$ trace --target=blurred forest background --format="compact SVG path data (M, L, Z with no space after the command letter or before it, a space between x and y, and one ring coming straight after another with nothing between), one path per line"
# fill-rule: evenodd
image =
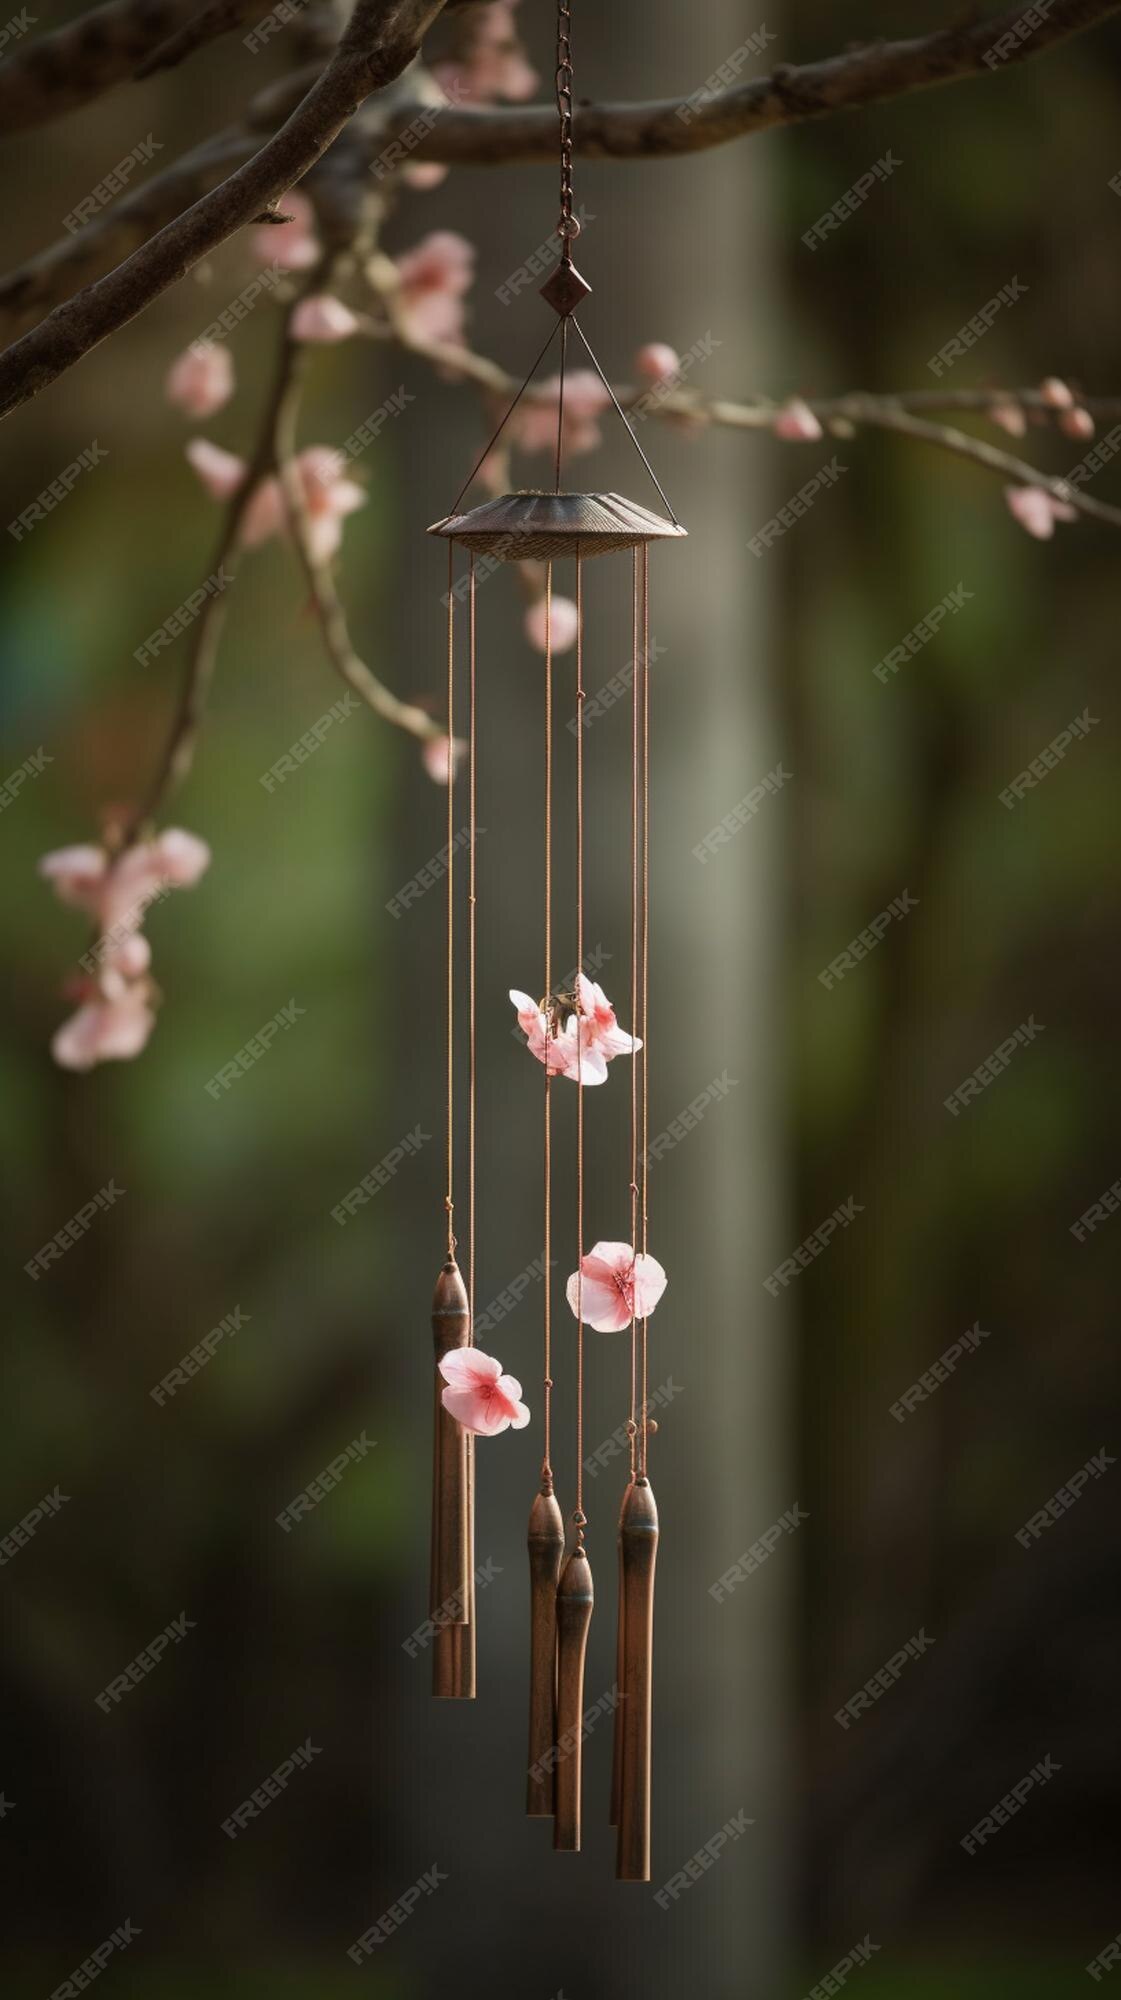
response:
M652 1242L671 1277L653 1332L652 1381L675 1381L652 1463L661 1511L654 1884L617 1888L606 1821L607 1731L589 1741L586 1851L554 1859L546 1829L524 1822L525 1531L540 1431L480 1445L478 1554L501 1572L480 1599L479 1702L432 1705L427 1662L402 1650L425 1611L431 1294L443 1241L438 1144L426 1145L343 1230L330 1210L412 1128L440 1132L440 894L394 921L385 904L441 844L444 803L410 741L359 713L271 796L258 778L338 697L292 560L274 543L242 569L197 768L167 815L213 844L209 875L151 918L162 1017L139 1061L64 1075L46 1053L83 928L34 874L42 851L95 837L100 809L146 782L171 707L183 643L142 669L132 651L207 572L216 516L182 457L189 427L162 399L165 368L250 269L237 241L8 423L0 479L7 522L93 437L110 456L19 546L5 536L4 776L42 747L52 761L3 813L9 955L3 1064L8 1289L0 1532L58 1485L71 1499L4 1567L0 1792L8 1991L46 1995L127 1918L141 1934L109 1967L114 1992L151 2000L469 1993L801 1996L866 1935L880 1948L853 1977L869 2000L1041 2000L1083 1990L1086 1964L1118 1930L1118 1570L1112 1473L1027 1550L1014 1533L1093 1454L1118 1444L1117 1220L1078 1244L1069 1227L1118 1175L1117 531L1082 521L1037 545L1008 516L998 478L874 433L840 446L846 477L759 561L746 542L829 454L768 437L647 425L642 437L691 537L653 562L656 705L651 1130L726 1071L736 1084L652 1174ZM720 343L694 380L706 396L930 387L927 358L1014 276L1027 290L953 373L954 387L1065 376L1092 394L1121 394L1120 23L987 78L672 161L579 168L590 339L617 380L643 340ZM506 988L540 982L540 677L512 576L482 594L480 1287L491 1297L539 1254L537 1090L511 1034ZM301 441L338 443L402 380L416 400L362 463L370 502L347 528L339 573L360 650L400 693L440 702L442 556L423 529L447 509L482 437L474 398L409 358L354 342L316 357ZM54 241L75 201L149 131L165 162L230 120L288 57L233 36L181 68L1 146L7 265ZM391 254L435 228L461 229L479 249L471 339L514 370L541 344L535 294L505 307L495 290L553 225L554 169L459 169L435 192L404 192L385 236ZM600 99L688 93L763 24L724 0L691 9L577 10L578 94ZM626 991L626 704L589 735L591 927L613 999ZM810 0L766 13L765 67L938 26L933 0ZM615 1465L592 1483L590 1543L599 1586L588 1696L612 1685ZM234 337L240 394L205 434L246 449L277 328L262 306ZM627 658L627 577L595 565L593 689ZM360 1971L345 1949L431 1865L449 1880ZM34 1285L24 1262L111 1177L126 1196ZM539 1290L492 1340L539 1415ZM220 1823L309 1735L322 1753L233 1844ZM625 1413L624 1360L606 1341L592 1350L588 1438L607 1438ZM1045 1030L958 1119L942 1100L1029 1015ZM754 1825L668 1912L652 1892L738 1810ZM889 147L903 164L816 253L800 236ZM96 1693L181 1612L194 1626L126 1700L103 1715ZM691 849L781 759L793 780L703 866ZM364 1429L377 1445L289 1535L274 1517ZM724 1605L708 1586L795 1503L809 1518ZM1014 813L999 792L1087 707L1098 723ZM236 1307L245 1328L162 1410L149 1388ZM832 991L816 975L904 889L918 906ZM217 1102L204 1084L290 998L307 1011ZM886 686L871 669L959 582L966 607ZM594 1235L619 1236L609 1167L626 1106L604 1105L590 1193ZM762 1280L849 1197L858 1216L777 1300ZM1044 1756L1062 1768L972 1857L960 1840ZM902 1425L890 1407L975 1322L989 1336ZM920 1629L934 1642L847 1731L835 1712ZM573 477L648 497L617 441ZM524 33L548 90L551 10L523 0ZM1033 436L1027 445L1064 472L1081 448Z

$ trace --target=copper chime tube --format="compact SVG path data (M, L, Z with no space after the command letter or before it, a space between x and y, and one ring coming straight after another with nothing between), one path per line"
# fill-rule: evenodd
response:
M622 1742L616 1874L619 1881L649 1881L650 1877L650 1812L653 1618L655 1570L658 1539L658 1515L651 1486L641 1475L627 1487L620 1523L622 1592L621 1619L623 1663L621 1717Z
M440 1697L474 1696L473 1590L473 1456L469 1436L442 1405L443 1378L435 1368L433 1482L430 1593L430 1616L437 1629L434 1644L433 1693ZM455 1258L450 1256L439 1274L433 1300L432 1325L436 1365L447 1352L470 1343L470 1311L466 1289Z
M585 1655L594 1599L591 1569L585 1548L579 1544L571 1551L562 1569L556 1599L557 1659L557 1711L554 1849L579 1852L581 1841L582 1744Z
M633 1473L626 1489L620 1515L618 1539L618 1575L615 1707L613 1721L613 1753L609 1825L618 1827L622 1783L625 1662L625 1582L622 1535L623 1518L633 1481Z
M531 1643L527 1796L526 1811L531 1816L549 1817L554 1811L557 1732L557 1591L564 1546L564 1525L560 1508L551 1487L536 1494L530 1513L527 1537L530 1571Z

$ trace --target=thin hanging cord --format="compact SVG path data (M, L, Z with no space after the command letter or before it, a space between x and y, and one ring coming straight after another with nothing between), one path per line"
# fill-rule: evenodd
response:
M632 770L631 803L631 990L630 1019L632 1036L638 1035L638 931L639 849L638 844L640 672L639 651L639 548L636 544L632 560ZM630 1243L636 1245L638 1188L637 1176L638 1088L639 1052L632 1055L630 1082L631 1100L630 1133ZM637 1329L633 1309L630 1324L630 1390L628 1432L630 1443L630 1473L632 1480L636 1470L637 1430Z
M453 1167L454 1047L454 977L453 814L454 775L454 542L448 541L447 709L448 745L447 828L446 1005L446 1182L445 1205L447 1220L447 1250L449 1262L455 1255Z
M468 1097L468 1218L469 1236L468 1295L472 1317L469 1323L469 1343L473 1345L473 1318L476 1300L475 1281L476 1259L476 1091L477 1075L476 1044L476 825L477 821L476 806L476 559L472 553L469 572L469 788L468 951L469 1092Z
M559 494L560 488L563 448L564 402L568 335L568 319L561 320L561 348L559 378L557 427L555 457L555 482L554 491Z
M544 1083L543 1169L544 1173L544 1240L543 1363L544 1445L542 1467L542 1490L551 1494L554 1480L551 1458L552 1379L551 1364L551 1078L547 1038ZM546 564L546 593L544 833L544 969L546 1013L550 1011L552 988L552 746L553 673L552 650L552 564ZM551 1018L546 1025L546 1038L551 1034Z
M655 472L636 435L634 430L575 315L571 315L572 324L584 347L600 380L607 392L614 407L622 422L633 445L668 512L673 526L679 526L674 510Z
M649 935L650 742L649 623L649 545L643 543L641 561L642 618L642 882L641 897L642 967L641 971L642 1043L641 1142L642 1171L641 1184L641 1246L644 1259L648 1252L648 1092L649 1066ZM648 1318L641 1321L640 1468L642 1476L646 1477L648 1436Z
M584 962L584 852L583 603L583 582L579 539L576 544L576 596L577 618L576 653L576 898L577 966L577 1343L576 1480L576 1508L574 1516L577 1546L583 1546L586 1518L583 1507L584 1364L584 1330L582 1306L584 1239L584 1162L583 1037L580 986Z
M553 327L526 376L498 425L460 489L449 511L449 518L455 515L460 502L495 445L557 335L559 320Z

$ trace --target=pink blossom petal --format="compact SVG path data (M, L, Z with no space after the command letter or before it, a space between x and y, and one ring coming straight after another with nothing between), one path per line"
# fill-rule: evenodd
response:
M1070 387L1058 377L1048 377L1040 385L1040 394L1044 403L1054 410L1068 410L1073 407L1074 397Z
M529 1422L529 1411L521 1401L521 1384L514 1378L503 1373L499 1361L472 1347L452 1349L440 1360L439 1369L447 1384L441 1398L444 1408L465 1428L479 1435L496 1435L510 1427L521 1428Z
M168 400L196 419L206 418L220 409L230 400L234 389L234 368L232 356L227 347L214 342L199 340L177 357L166 376L165 391Z
M664 1269L652 1255L639 1253L634 1260L634 1309L636 1318L643 1319L651 1315L664 1292L668 1281Z
M770 425L775 436L788 441L817 441L823 437L822 426L814 413L803 399L796 397L790 399L776 414Z
M246 461L202 438L190 440L185 449L185 456L211 496L219 500L230 499L243 483L248 469Z
M293 220L282 224L264 224L253 230L250 239L250 252L255 261L264 265L277 265L281 270L294 271L309 268L317 262L320 251L314 228L314 210L308 197L297 190L291 190L277 202L277 211L291 216Z
M1058 500L1043 488L1031 485L1019 485L1005 487L1005 497L1009 510L1022 527L1035 539L1048 540L1053 536L1056 520L1068 521L1076 518L1076 511L1065 502Z
M90 844L78 844L45 854L38 863L38 872L53 883L56 893L62 902L80 907L91 907L105 878L109 858L104 849Z
M666 1273L654 1257L635 1253L631 1244L601 1240L583 1258L579 1272L570 1276L565 1291L572 1313L596 1331L621 1331L630 1325L632 1317L647 1318L666 1289Z
M1027 419L1024 411L1020 405L1012 401L1000 400L991 405L989 415L992 422L1005 430L1010 436L1021 437L1025 435L1027 427Z
M436 162L418 162L405 166L402 172L402 178L406 185L417 191L430 191L441 185L448 173L447 165Z
M123 997L111 999L99 998L86 1003L58 1029L51 1043L53 1058L62 1067L80 1071L88 1070L101 1060L130 1060L143 1050L154 1026L155 1017L147 1003L146 987L142 984L126 989Z
M1081 407L1076 407L1062 413L1059 418L1059 428L1065 434L1079 440L1088 440L1095 435L1095 422L1089 411Z
M644 345L636 355L636 371L653 383L664 383L672 380L679 374L681 365L680 358L675 349L668 344L655 342Z
M258 547L283 531L288 520L281 487L276 477L270 476L262 480L253 493L242 516L239 538L246 548Z
M530 643L536 650L543 654L547 651L548 631L551 625L553 653L568 651L576 642L579 623L576 603L566 597L554 595L551 602L551 620L547 620L547 600L543 595L529 607L525 615L525 630Z
M291 337L300 342L329 344L343 341L359 331L360 321L346 304L330 294L319 294L306 297L296 307L290 323Z
M182 828L167 828L160 833L153 844L155 855L165 880L176 887L193 886L207 869L211 860L211 849L205 841Z
M447 785L450 781L468 747L464 739L456 738L453 743L447 734L426 738L421 747L421 756L424 767L430 778L438 784Z

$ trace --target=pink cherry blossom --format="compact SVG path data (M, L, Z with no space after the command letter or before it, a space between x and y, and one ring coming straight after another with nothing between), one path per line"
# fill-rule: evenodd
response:
M1014 437L1021 437L1025 435L1027 427L1027 418L1020 404L1006 400L998 400L991 405L989 415L992 422Z
M655 383L664 383L674 380L680 371L681 364L679 355L673 347L665 343L654 342L644 345L637 353L635 363L637 372L648 380Z
M455 345L462 344L464 297L474 281L475 248L465 237L453 231L435 231L396 259L400 288L400 309L407 329L415 339Z
M607 1064L619 1055L632 1054L643 1046L640 1041L619 1028L614 1010L600 987L581 973L576 983L581 1012L570 1011L555 1034L548 1014L528 994L512 988L509 993L531 1054L552 1073L593 1086L607 1081Z
M361 323L352 310L342 301L330 294L317 294L303 298L296 307L291 318L290 329L293 339L302 342L328 344L343 341L357 332Z
M803 399L795 397L788 400L776 414L770 425L775 436L788 441L817 441L823 437L822 426L814 413Z
M1067 503L1056 498L1046 489L1032 485L1015 485L1004 488L1006 502L1011 513L1028 534L1039 540L1052 539L1056 522L1076 520L1077 511Z
M345 461L340 453L327 446L309 446L297 455L296 463L301 480L313 553L318 561L329 561L341 544L343 519L367 502L364 489L344 476ZM257 547L273 537L287 532L287 512L280 483L273 475L262 480L250 498L242 518L241 541L246 548ZM213 498L230 499L243 483L248 470L246 462L203 439L195 439L186 447L187 458Z
M593 370L575 370L566 374L564 402L564 450L566 454L577 454L595 449L602 440L597 419L610 405L610 395ZM513 430L516 443L525 451L555 450L557 431L557 406L560 384L559 375L544 380L512 418L509 428Z
M421 755L424 768L431 779L438 784L447 785L450 781L468 747L464 739L457 738L453 740L446 734L427 738L422 744Z
M1058 420L1059 428L1064 434L1079 440L1087 440L1093 437L1095 433L1094 419L1088 410L1079 406L1061 413Z
M597 1332L623 1331L635 1319L649 1318L666 1288L667 1280L663 1267L653 1256L637 1253L629 1243L600 1241L582 1258L579 1270L568 1278L566 1294L572 1313Z
M1051 408L1057 410L1068 410L1073 407L1074 399L1072 391L1064 381L1056 377L1048 377L1040 385L1040 393L1042 401Z
M103 1060L132 1058L144 1048L154 1025L154 988L148 974L152 952L140 928L149 905L172 888L194 886L210 863L208 844L181 828L168 828L150 840L135 842L115 857L99 845L77 845L43 856L38 871L53 884L60 901L85 912L98 928L94 973L68 987L69 995L81 1001L77 1011L59 1028L51 1044L55 1060L63 1067L83 1071Z
M575 643L578 631L578 614L575 602L563 596L553 595L551 601L551 618L547 619L547 600L543 595L528 608L524 621L527 638L534 649L544 654L548 645L548 633L551 626L552 649L554 653L568 651Z
M172 364L165 381L165 392L169 401L181 408L192 418L205 418L219 410L229 401L234 389L234 368L231 354L226 346L210 341L201 340L193 343Z
M503 1372L499 1361L470 1346L450 1350L439 1362L439 1370L447 1385L442 1392L442 1404L449 1414L468 1431L481 1436L497 1435L509 1428L521 1429L530 1422L530 1410L521 1400L521 1383Z
M514 0L488 0L488 4L471 9L470 22L454 60L434 65L434 74L449 95L464 103L484 103L500 98L512 102L527 100L535 94L539 78L526 59L517 34L513 13Z
M122 982L109 992L94 988L90 996L57 1030L51 1042L51 1053L59 1066L76 1071L87 1071L100 1061L130 1059L139 1054L146 1045L155 1023L148 981Z
M187 460L212 498L225 501L232 497L243 483L249 468L245 460L202 438L190 440L184 449Z
M253 230L250 239L250 250L254 261L263 265L273 264L286 271L297 271L310 268L317 262L321 253L314 226L315 216L309 197L293 189L277 202L278 212L290 215L293 220L282 224L264 224Z
M405 184L416 191L431 191L442 184L448 174L448 166L438 162L417 162L406 165L402 170L402 179Z

